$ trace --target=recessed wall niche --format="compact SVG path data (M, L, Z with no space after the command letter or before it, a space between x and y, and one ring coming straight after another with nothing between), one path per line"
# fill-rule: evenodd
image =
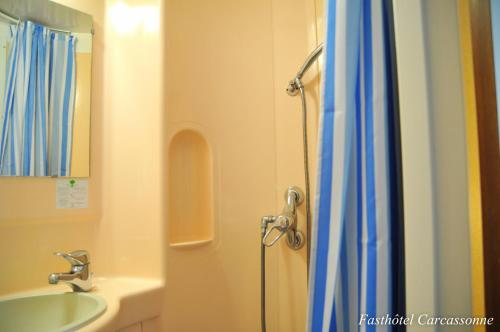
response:
M184 129L175 134L170 142L168 154L169 161L168 182L168 236L170 246L181 247L198 245L212 241L214 237L214 231L213 162L212 153L208 143L201 133L191 129Z

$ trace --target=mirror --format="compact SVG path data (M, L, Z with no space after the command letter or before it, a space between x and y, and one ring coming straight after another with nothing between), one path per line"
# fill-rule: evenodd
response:
M91 98L92 22L91 16L47 0L3 0L0 4L0 176L88 177L90 173L90 120Z

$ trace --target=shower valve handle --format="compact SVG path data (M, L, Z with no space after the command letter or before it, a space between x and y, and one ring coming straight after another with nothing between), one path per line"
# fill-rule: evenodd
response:
M287 243L290 248L297 250L303 246L304 242L304 236L297 228L297 207L303 202L304 194L298 187L289 187L285 192L285 206L281 214L277 216L264 216L261 220L262 245L269 247L275 244L283 235L287 234ZM269 229L267 228L271 225ZM273 238L269 241L267 240Z
M271 228L266 231L263 237L262 242L265 246L269 247L275 244L282 236L286 234L291 224L290 217L285 215L281 215L279 216L274 218L273 225ZM272 233L276 233L277 230L278 234L274 236L270 242L266 241L270 236Z

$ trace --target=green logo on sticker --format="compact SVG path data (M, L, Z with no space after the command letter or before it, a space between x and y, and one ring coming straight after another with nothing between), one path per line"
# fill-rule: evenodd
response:
M69 182L71 188L72 187L73 188L76 183L77 182L73 179L72 178Z

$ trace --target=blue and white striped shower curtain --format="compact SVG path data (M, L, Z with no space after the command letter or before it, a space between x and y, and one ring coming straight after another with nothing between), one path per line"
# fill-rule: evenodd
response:
M73 118L76 82L75 59L75 40L73 36L52 31L41 25L27 21L12 27L12 41L10 47L3 105L0 114L0 175L19 176L65 176L70 175Z
M384 316L393 312L392 294L393 290L392 272L391 217L391 190L389 122L388 112L390 100L388 96L392 78L387 74L388 58L385 0L329 0L327 7L327 21L325 63L323 78L323 101L320 123L318 159L318 181L312 239L308 318L308 331L316 332L325 331L388 331L391 327L367 325L366 320L360 325L361 314L366 314L365 318Z

